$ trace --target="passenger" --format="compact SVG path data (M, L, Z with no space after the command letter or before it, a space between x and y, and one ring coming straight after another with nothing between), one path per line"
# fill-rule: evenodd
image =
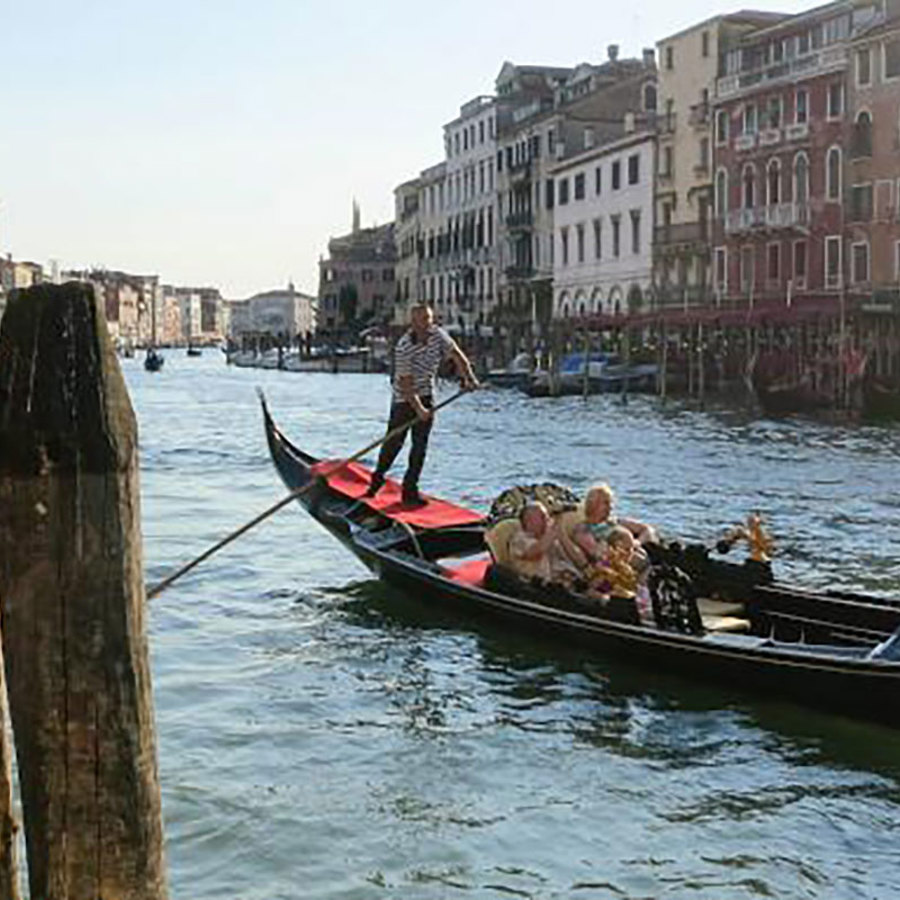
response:
M614 495L608 484L602 483L588 489L583 502L580 516L569 516L560 532L560 542L570 560L582 571L602 558L606 551L605 545L612 530L617 527L624 527L641 544L658 540L655 529L645 523L632 519L613 516Z
M552 576L551 550L557 538L556 528L545 506L539 502L531 502L524 506L519 517L520 528L509 542L510 566L520 578L527 580L537 579L543 581L550 581Z
M617 597L632 598L637 594L639 575L635 562L638 544L631 532L623 526L615 526L610 531L605 542L606 551L602 558L592 567L589 594L607 599L613 596Z

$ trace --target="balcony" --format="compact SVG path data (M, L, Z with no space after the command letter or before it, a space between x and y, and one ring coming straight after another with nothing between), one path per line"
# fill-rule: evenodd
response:
M754 133L748 133L737 136L734 141L734 149L739 152L753 149L756 145L757 135Z
M760 87L768 87L780 82L786 82L814 76L846 67L848 55L846 46L837 45L790 60L783 60L768 66L724 76L717 80L716 96L721 99L737 96L744 91Z
M807 138L809 134L809 125L807 121L800 123L795 123L790 125L786 125L784 131L785 139L790 142L791 141L803 140Z
M760 132L758 139L759 147L773 146L781 142L782 138L782 133L780 128L769 128Z
M669 113L665 113L657 117L657 130L659 135L669 135L674 134L676 127L676 115L673 111Z
M710 107L708 102L701 102L690 107L688 120L691 127L698 129L705 129L709 127L710 123Z
M708 228L706 222L697 221L655 226L654 232L654 240L657 250L663 254L675 252L679 249L687 249L694 245L706 245L708 241Z
M506 217L505 222L508 228L513 229L517 229L530 228L533 224L533 213L529 211L517 212L511 214Z
M709 306L715 302L716 296L711 286L705 285L683 285L664 283L657 288L655 303L656 309L685 309L689 307L699 307Z
M521 263L517 263L506 267L505 272L506 276L511 280L523 280L531 278L534 274L534 269L531 264Z
M725 233L734 234L764 228L774 229L789 228L807 228L810 222L809 204L783 203L759 207L730 210L725 219Z
M525 160L510 164L507 169L509 178L511 182L523 181L529 179L531 175L531 160Z

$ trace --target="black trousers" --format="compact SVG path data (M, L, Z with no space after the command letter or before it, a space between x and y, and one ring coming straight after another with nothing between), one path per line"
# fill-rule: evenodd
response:
M403 401L394 401L391 407L387 431L391 431L400 426L409 422L414 423L407 430L390 438L382 444L375 472L383 476L387 473L404 444L407 434L412 433L412 445L409 455L407 468L403 481L403 490L416 490L425 460L429 436L432 426L432 420L422 421L416 414L412 405ZM420 401L428 410L434 406L432 397L422 396Z

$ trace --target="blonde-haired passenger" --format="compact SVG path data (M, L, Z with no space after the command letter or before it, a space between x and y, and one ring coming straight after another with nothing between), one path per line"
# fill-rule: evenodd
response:
M608 484L599 483L588 490L578 511L564 515L559 523L559 537L560 543L567 556L579 570L585 571L592 565L601 561L606 551L609 537L614 528L625 528L639 544L656 541L658 537L653 527L637 520L614 516L613 509L616 497Z

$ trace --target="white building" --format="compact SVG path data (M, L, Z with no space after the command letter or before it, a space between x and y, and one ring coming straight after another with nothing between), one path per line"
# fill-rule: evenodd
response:
M554 316L561 317L640 311L648 307L648 294L652 281L652 253L655 145L655 135L651 130L633 131L633 119L626 118L625 137L583 152L560 163L551 170L555 181Z
M285 335L292 340L297 336L305 336L315 331L317 300L313 297L297 290L290 282L287 287L259 293L243 301L230 302L229 320L231 337L238 337L245 332L257 332L268 333L274 336Z
M496 239L497 204L495 189L495 172L497 149L497 106L494 96L479 96L463 105L457 118L444 127L446 162L446 208L451 245L449 254L448 291L444 313L446 322L470 328L476 323L486 324L496 298L498 260L498 245Z

